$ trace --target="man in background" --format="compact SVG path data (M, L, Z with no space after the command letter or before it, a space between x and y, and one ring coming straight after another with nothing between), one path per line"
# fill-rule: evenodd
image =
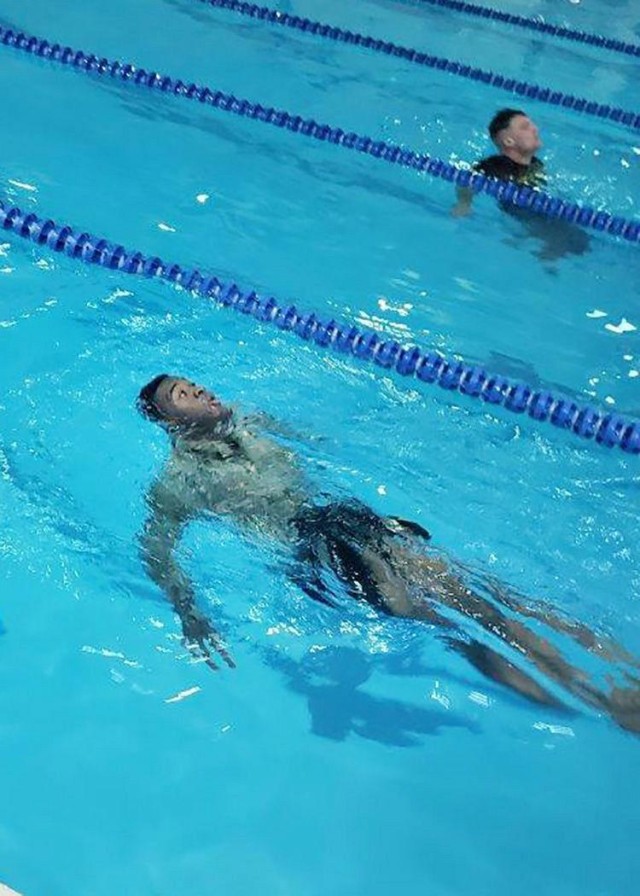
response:
M489 135L500 153L485 158L473 164L473 171L488 177L512 181L518 184L533 187L539 187L545 185L544 166L542 162L535 154L542 146L538 128L528 116L520 110L505 108L495 114L488 126ZM456 216L464 216L470 213L473 193L469 188L457 187L458 201L452 212Z
M472 167L473 171L485 176L533 188L544 188L546 184L543 162L535 154L542 146L538 126L520 109L504 108L495 114L488 126L489 135L499 152L478 161ZM560 219L547 217L529 209L522 208L508 201L499 201L502 210L523 223L526 236L542 241L542 246L537 254L541 260L550 261L568 255L582 255L588 250L590 239L584 231L575 225ZM467 187L457 187L457 201L451 212L454 217L463 217L471 214L473 191Z

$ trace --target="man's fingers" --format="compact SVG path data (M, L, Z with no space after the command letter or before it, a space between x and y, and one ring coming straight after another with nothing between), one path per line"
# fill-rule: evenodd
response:
M190 652L206 662L209 667L214 670L218 670L219 666L214 660L212 654L217 653L224 661L229 668L236 668L236 664L232 657L216 633L210 629L209 631L194 633L190 636L186 635L183 638L183 642Z
M195 641L188 639L183 640L188 651L199 659L204 661L211 669L218 671L219 667L212 658L208 649L204 642L200 641Z
M225 662L230 668L236 668L236 664L220 638L215 632L210 632L206 639L210 645L212 650L216 652Z
M219 667L208 654L204 656L205 661L209 668L215 671L219 671Z
M220 656L221 656L230 668L236 668L236 664L232 657L226 649L221 643L218 642L213 645Z

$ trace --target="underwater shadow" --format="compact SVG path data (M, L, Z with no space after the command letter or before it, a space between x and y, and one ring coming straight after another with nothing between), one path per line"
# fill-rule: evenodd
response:
M349 735L354 735L389 746L402 747L421 746L425 737L440 734L443 728L463 728L476 733L478 727L458 713L435 706L424 708L410 705L394 699L376 696L359 689L369 678L372 670L370 661L359 651L345 647L329 647L308 654L299 662L274 651L268 651L267 660L271 666L282 673L289 689L306 698L311 722L311 732L315 735L339 742L345 741Z

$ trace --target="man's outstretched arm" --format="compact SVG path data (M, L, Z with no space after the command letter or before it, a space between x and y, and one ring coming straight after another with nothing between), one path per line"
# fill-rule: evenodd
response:
M211 655L217 652L230 667L236 666L211 623L196 606L194 586L190 579L175 558L175 551L183 530L189 518L188 511L161 484L157 484L151 490L147 498L150 513L145 523L140 539L141 557L151 579L161 588L179 616L186 645L205 659L207 665L214 669L218 668Z

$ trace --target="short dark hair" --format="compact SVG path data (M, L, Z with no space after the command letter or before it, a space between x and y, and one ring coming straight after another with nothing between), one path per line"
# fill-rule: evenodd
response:
M154 421L160 421L165 419L165 415L161 410L156 401L156 397L157 391L162 382L171 375L163 373L155 377L140 390L136 404L140 413L148 419Z
M511 121L515 116L522 115L526 115L526 113L521 110L510 108L506 108L498 111L494 116L489 124L488 128L489 134L494 142L498 134L498 133L508 127Z

